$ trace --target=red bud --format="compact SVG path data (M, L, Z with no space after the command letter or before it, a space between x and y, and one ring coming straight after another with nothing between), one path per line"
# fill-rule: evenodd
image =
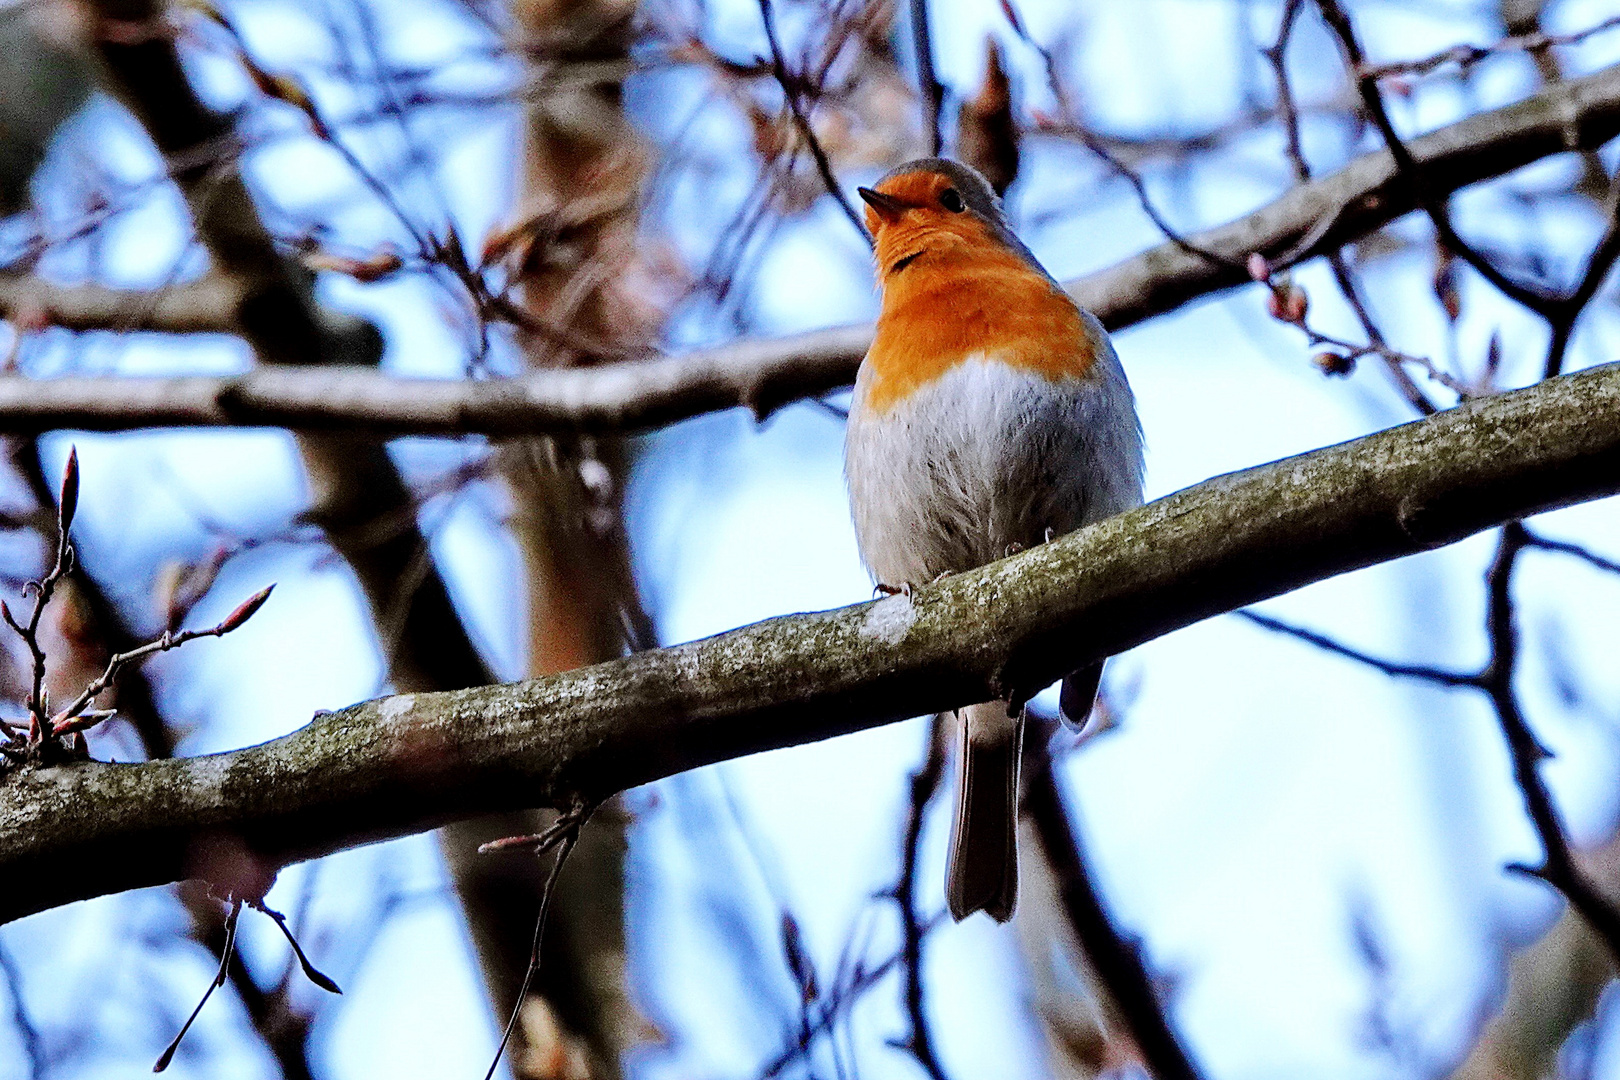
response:
M256 613L268 599L275 586L274 583L247 599L215 627L214 632L221 635L237 629Z
M1346 376L1354 369L1354 361L1351 357L1330 351L1324 351L1315 355L1312 361L1325 375L1334 376Z
M76 514L80 488L80 476L76 450L76 446L71 448L62 483L59 502L59 529L64 534L69 530Z
M1453 253L1441 242L1437 241L1435 247L1435 259L1432 281L1433 292L1440 303L1449 321L1455 323L1460 317L1462 309L1462 299L1459 288L1457 261Z
M1494 330L1487 346L1484 368L1484 372L1481 382L1487 388L1494 387L1500 368L1502 359L1502 344L1499 330Z
M1291 283L1287 283L1274 288L1268 298L1268 311L1274 319L1296 325L1303 324L1308 308L1308 298L1303 289Z
M1000 5L1007 20L1016 33L1022 38L1028 40L1028 34L1018 12L1010 0L1000 0Z

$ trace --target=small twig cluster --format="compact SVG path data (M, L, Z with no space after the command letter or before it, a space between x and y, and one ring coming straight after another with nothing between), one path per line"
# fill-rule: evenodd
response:
M21 638L31 657L31 685L25 706L29 714L26 727L0 718L0 732L6 740L0 747L5 762L13 764L69 757L82 750L82 734L78 731L64 731L60 736L56 734L45 684L47 656L38 638L41 621L58 585L73 570L75 553L70 541L69 531L76 512L79 493L79 471L75 447L70 453L60 491L54 565L41 579L27 583L23 590L25 597L32 593L33 609L25 625L17 620L6 603L0 599L0 616Z
M1620 959L1620 911L1576 864L1568 837L1538 765L1549 755L1529 726L1514 686L1520 645L1512 593L1512 577L1523 549L1538 545L1521 522L1510 522L1501 529L1496 556L1486 576L1488 662L1475 673L1427 672L1381 661L1319 639L1311 643L1393 673L1477 689L1490 698L1512 759L1514 777L1544 852L1540 865L1513 864L1508 870L1541 879L1562 893L1601 938L1614 958ZM1315 0L1321 16L1341 47L1367 117L1379 132L1403 180L1430 222L1443 257L1435 291L1454 318L1455 284L1449 280L1452 257L1469 266L1503 296L1543 319L1551 337L1542 367L1544 379L1560 374L1575 326L1620 257L1620 185L1611 177L1605 230L1588 255L1578 281L1566 291L1511 277L1456 232L1446 195L1436 189L1392 124L1378 84L1380 70L1369 65L1351 20L1340 0ZM1493 374L1498 357L1487 357L1487 373ZM1290 628L1272 626L1308 640L1313 639ZM1298 304L1299 324L1303 327L1304 305Z
M783 1048L763 1065L756 1074L759 1080L773 1080L797 1065L807 1062L822 1039L827 1039L837 1054L834 1033L839 1024L847 1020L856 1004L898 970L904 980L907 951L904 947L871 964L852 939L841 953L830 978L819 978L799 939L797 923L785 912L782 921L783 956L800 996L800 1010ZM919 937L925 937L948 923L948 913L942 910L918 924ZM894 1046L916 1055L913 1046L895 1041ZM937 1078L945 1074L929 1070L929 1075Z
M160 652L166 652L200 638L220 637L239 628L265 604L275 585L267 586L240 604L218 624L202 630L183 630L177 625L201 593L194 593L183 604L170 597L167 627L158 638L111 656L101 674L88 682L66 706L53 710L45 683L49 659L39 636L43 618L60 584L74 571L77 558L70 534L79 504L80 472L76 448L70 451L57 501L54 561L42 579L26 583L24 593L33 597L33 607L26 621L19 620L4 601L0 601L0 618L22 639L32 663L26 725L0 719L0 766L45 765L89 757L84 733L117 714L117 709L93 707L98 697L112 685L124 669ZM312 965L282 914L264 905L262 895L232 896L226 922L219 971L184 1024L153 1066L156 1073L165 1070L213 992L225 984L235 957L236 931L243 906L261 911L273 920L287 939L304 974L314 984L332 993L341 993L336 983Z
M1322 332L1308 324L1309 295L1287 272L1277 272L1263 255L1254 252L1249 258L1247 268L1251 278L1268 289L1267 309L1272 318L1297 328L1305 334L1311 347L1322 349L1313 358L1313 364L1328 376L1345 376L1352 372L1357 361L1368 356L1378 356L1392 365L1411 365L1463 398L1474 396L1479 392L1478 388L1441 369L1429 358L1406 353L1389 346L1381 335L1370 335L1371 341L1360 344Z
M40 640L41 621L60 584L73 570L77 560L70 533L79 503L80 477L76 448L70 452L58 498L54 564L42 578L25 584L24 595L33 597L33 607L26 621L19 620L4 601L0 599L0 617L21 639L31 658L31 685L25 705L28 713L26 724L0 719L0 765L47 764L88 757L84 733L117 714L117 709L93 707L98 697L114 683L124 667L201 638L222 636L240 627L265 603L275 585L268 586L247 599L217 625L201 630L166 629L160 637L127 651L111 655L102 674L89 682L66 706L53 711L46 686L47 654Z
M1337 39L1354 76L1364 112L1381 135L1402 178L1433 227L1438 244L1474 270L1504 296L1545 321L1552 336L1542 370L1548 379L1561 372L1567 348L1576 324L1620 256L1620 195L1611 192L1606 209L1607 221L1604 233L1590 251L1576 284L1566 291L1554 289L1539 281L1516 279L1495 265L1485 253L1459 235L1453 223L1446 194L1438 190L1393 126L1375 76L1369 71L1362 47L1349 17L1339 0L1316 0L1322 17Z
M1484 46L1459 44L1420 59L1379 64L1360 63L1354 74L1379 80L1405 76L1421 77L1449 64L1456 64L1463 73L1490 57L1513 52L1538 53L1555 47L1578 44L1595 35L1620 26L1620 16L1613 16L1579 31L1560 35L1548 34L1541 31L1510 36Z
M531 987L540 970L544 932L557 881L569 855L578 841L580 832L596 809L597 804L580 801L561 813L549 827L540 834L503 838L483 844L478 849L481 855L528 848L537 858L555 850L556 854L544 880L529 959L510 1014L484 1079L492 1080L515 1030Z
M827 191L834 199L843 214L863 237L867 235L864 221L840 187L827 152L811 124L806 106L801 97L801 80L795 78L788 69L785 55L777 31L771 0L759 0L761 18L771 52L772 70L779 84L796 127L810 153Z
M341 989L334 981L314 967L293 934L285 915L268 907L261 898L230 896L230 908L225 920L225 942L220 954L220 965L215 976L178 1032L153 1065L153 1073L162 1072L170 1065L184 1038L215 990L224 986L236 955L237 931L243 906L260 911L274 922L286 938L304 974L313 984L333 994L342 994Z

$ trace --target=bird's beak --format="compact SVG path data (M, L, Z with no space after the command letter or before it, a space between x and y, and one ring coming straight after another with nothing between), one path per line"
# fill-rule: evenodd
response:
M886 223L891 223L899 219L908 210L908 205L895 197L872 189L862 187L857 189L859 195L878 215Z

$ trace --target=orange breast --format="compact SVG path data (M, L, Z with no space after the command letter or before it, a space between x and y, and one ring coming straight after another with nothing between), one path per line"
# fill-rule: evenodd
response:
M1095 359L1094 346L1078 308L1061 289L1026 264L1018 255L998 246L990 250L929 252L885 281L883 304L874 340L865 362L865 406L880 413L973 355L985 355L1056 381L1083 377Z

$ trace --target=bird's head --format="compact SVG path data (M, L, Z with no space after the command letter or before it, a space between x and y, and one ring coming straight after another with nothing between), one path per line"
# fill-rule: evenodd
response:
M985 178L972 168L947 159L924 159L903 164L883 177L874 187L857 189L867 205L866 222L874 240L880 282L885 283L917 266L944 269L947 264L978 256L1015 254L1033 264L1033 258L1008 227L999 199Z

